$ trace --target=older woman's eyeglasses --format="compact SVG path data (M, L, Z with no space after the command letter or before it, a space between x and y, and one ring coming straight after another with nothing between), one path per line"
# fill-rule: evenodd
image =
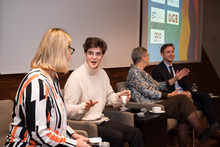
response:
M143 56L146 57L150 58L150 54L148 54L146 55Z
M148 54L147 55L150 59L150 54Z
M69 45L69 49L71 49L71 56L75 51L75 49L70 46Z

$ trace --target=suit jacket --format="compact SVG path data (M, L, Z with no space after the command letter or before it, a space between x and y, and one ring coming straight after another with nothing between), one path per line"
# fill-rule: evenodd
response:
M152 73L152 77L159 82L166 81L172 78L170 73L167 68L164 62L162 62L164 61L160 62L160 64L153 69ZM190 91L191 89L184 76L182 79L178 80L178 83L181 88L185 91ZM181 67L177 65L173 64L173 68L176 74L177 69L178 70L180 71L181 69ZM175 86L174 85L170 87L172 88L169 88L169 92L171 92L175 90Z

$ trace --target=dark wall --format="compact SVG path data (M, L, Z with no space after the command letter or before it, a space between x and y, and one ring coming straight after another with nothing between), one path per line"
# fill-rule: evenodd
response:
M208 93L212 92L215 95L220 95L220 79L219 79L206 54L203 49L202 56L202 62L200 63L194 63L180 64L182 67L186 67L190 69L190 74L187 78L190 85L194 82L198 83L199 89L199 91L207 92ZM17 89L21 81L25 75L26 74L15 74L11 75L0 75L0 99L14 99ZM116 83L121 81L125 81L129 68L127 67L125 68L115 68L105 69L110 78L111 84L114 90L116 90ZM63 74L59 74L59 78L61 87L62 89L64 87L65 83L71 72L69 72L69 73L65 75ZM150 75L152 71L155 66L156 65L152 66L149 66L145 69Z
M219 30L220 22L220 10L219 12L220 5L220 1L218 0L203 0L204 3L202 4L204 5L203 10L203 29L202 34L203 38L202 43L203 47L205 50L209 58L217 73L219 78L220 78L220 28Z

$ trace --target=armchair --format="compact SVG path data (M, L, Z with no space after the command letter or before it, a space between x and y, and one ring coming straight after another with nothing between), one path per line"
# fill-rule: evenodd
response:
M151 110L153 106L158 106L162 107L162 110L164 110L164 106L159 104L151 104L141 103L131 102L127 102L126 107L131 108L146 108L147 110ZM173 130L173 129L177 128L178 124L177 120L173 118L167 118L167 131ZM121 88L126 87L126 82L124 81L122 82L120 82L116 83L117 92L118 90L119 92ZM197 117L199 118L203 117L203 112L199 110L196 110Z
M98 133L97 126L96 124L84 121L80 121L72 120L68 119L67 121L70 126L78 133L80 133L76 131L78 130L86 132L85 136L90 137L88 138L94 137L98 137ZM127 125L134 126L134 118L132 113L126 112L115 111L115 109L111 108L106 108L103 113L104 113L105 116L109 117L109 119L120 122ZM63 88L61 91L64 96L64 93Z
M80 134L90 138L95 137L99 136L98 135L97 127L96 124L91 123L83 121L79 121L73 120L68 119L67 122L76 132ZM84 134L80 133L80 131L86 132Z
M104 111L104 115L108 117L109 117L109 119L120 122L127 125L134 126L134 118L132 113L126 112L115 111L115 109L111 108L106 108ZM68 124L74 129L79 130L83 130L87 132L89 138L94 137L98 137L98 132L96 124L84 121L80 121L72 120L68 119Z
M11 115L13 107L13 101L11 99L7 99L5 100L0 100L0 127L1 125L0 130L0 146L4 146L6 139L7 136L9 132L9 125L12 121L12 115ZM84 136L88 136L87 132L83 130L74 130L78 133ZM69 122L70 125L73 123Z
M115 111L113 108L105 108L104 112L105 116L106 116L110 119L121 123L126 125L133 126L134 126L134 117L132 113L128 112Z
M4 146L6 139L7 134L8 136L9 130L9 125L12 121L12 115L11 115L13 107L13 101L10 99L6 99L8 100L0 100L0 126L1 126L0 129L0 146Z

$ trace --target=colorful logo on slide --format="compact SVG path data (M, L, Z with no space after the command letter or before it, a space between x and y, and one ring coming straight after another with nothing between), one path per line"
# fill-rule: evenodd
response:
M164 42L164 30L152 29L151 30L151 38L150 36L151 40L151 43L154 44L163 44Z
M178 12L167 10L167 24L179 25L179 12Z

